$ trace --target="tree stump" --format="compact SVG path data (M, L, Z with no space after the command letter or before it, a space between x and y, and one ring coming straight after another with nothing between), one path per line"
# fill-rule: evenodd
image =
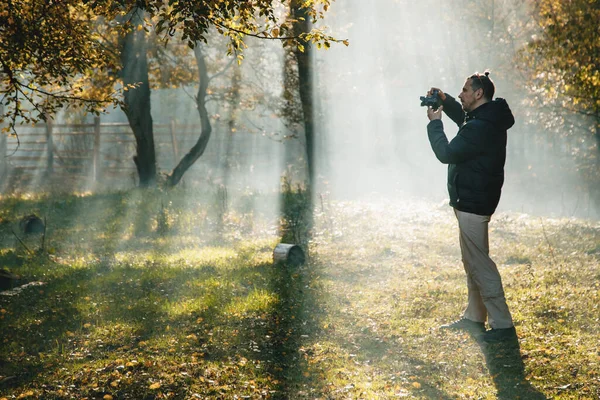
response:
M292 266L298 266L304 264L306 260L303 250L299 246L294 244L290 244L280 243L275 248L273 252L273 260L274 264L286 264Z
M19 224L23 232L23 233L27 234L44 233L45 229L45 225L41 218L34 214L32 214L22 218Z
M3 268L1 269L0 270L0 290L4 290L13 288L17 283L20 277L11 273L7 270Z

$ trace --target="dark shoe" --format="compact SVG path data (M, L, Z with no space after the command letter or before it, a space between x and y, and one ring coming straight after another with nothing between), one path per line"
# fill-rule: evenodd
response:
M449 324L444 325L440 326L440 330L449 330L464 331L474 333L481 333L485 332L485 326L483 322L478 322L470 320L465 318L462 318Z
M496 343L500 342L513 341L517 340L516 330L514 326L513 327L500 329L491 329L485 332L482 336L483 341L490 343Z

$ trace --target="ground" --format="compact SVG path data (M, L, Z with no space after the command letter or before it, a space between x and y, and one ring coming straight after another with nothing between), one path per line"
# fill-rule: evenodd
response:
M165 193L120 192L106 195L5 197L2 201L0 231L2 264L29 285L0 293L0 398L84 399L241 398L304 399L377 399L402 397L420 399L592 399L600 397L600 353L598 349L600 269L600 221L550 218L505 212L495 215L490 226L491 253L500 270L520 341L504 346L486 346L470 335L438 331L439 325L459 317L466 300L466 284L460 260L456 222L449 206L409 197L394 201L377 198L348 202L321 198L317 205L315 234L307 250L310 262L298 268L272 264L272 250L278 242L277 223L250 207L205 206L198 196L165 197ZM46 233L25 236L19 231L18 218L33 213L46 217Z

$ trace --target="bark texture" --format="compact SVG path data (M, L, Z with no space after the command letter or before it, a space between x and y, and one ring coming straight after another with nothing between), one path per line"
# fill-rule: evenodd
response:
M153 124L151 112L150 92L148 70L146 32L142 29L137 29L137 25L142 23L142 10L136 9L131 15L132 30L125 36L122 42L121 58L122 62L122 75L123 83L126 89L124 93L124 110L135 138L136 144L136 153L134 160L137 169L139 180L139 185L143 187L156 185L157 172L155 147L153 133ZM129 85L134 85L135 87L127 89Z

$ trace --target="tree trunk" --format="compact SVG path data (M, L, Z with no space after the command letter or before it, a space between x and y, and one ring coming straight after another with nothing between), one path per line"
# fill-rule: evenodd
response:
M308 251L308 245L312 232L314 219L313 212L313 199L315 191L315 177L314 140L315 130L313 100L313 84L312 47L309 41L300 41L303 47L302 51L296 48L292 51L297 62L298 72L298 92L300 99L305 137L307 173L307 183L305 193L301 190L295 191L289 184L284 182L282 197L283 238L292 234L297 242ZM293 0L290 5L290 13L294 21L294 36L311 31L310 17L303 6L303 0Z
M139 185L142 187L155 186L157 177L156 157L153 133L153 123L151 113L150 90L148 72L146 32L142 29L138 29L138 25L143 23L141 15L143 11L135 8L130 15L133 26L131 31L123 38L121 55L122 65L122 76L124 88L124 110L136 140L136 153L134 160L139 178Z
M598 159L600 162L600 112L596 114L595 123L595 136L597 143Z
M307 188L312 196L314 192L315 178L314 141L315 132L313 98L313 78L312 55L313 49L310 42L304 41L302 43L304 47L303 51L295 48L294 52L298 65L298 86L303 113L303 120L305 133L306 153L308 169L308 183ZM292 0L291 7L292 16L296 21L294 24L294 32L296 36L302 33L310 32L311 28L310 17L302 6L303 0Z
M180 181L184 174L197 160L204 152L211 136L212 128L206 106L206 96L209 80L205 60L199 45L195 47L195 55L198 68L200 84L196 99L197 107L200 116L201 124L201 135L196 143L172 171L167 180L167 186L174 186Z
M224 176L224 187L227 188L229 183L231 166L233 159L232 153L234 149L234 134L237 130L237 121L239 117L240 108L241 92L242 72L241 68L238 64L233 71L231 82L232 95L229 101L230 105L230 110L228 125L228 133L227 131L224 137L225 141L225 151L221 156L223 176Z

